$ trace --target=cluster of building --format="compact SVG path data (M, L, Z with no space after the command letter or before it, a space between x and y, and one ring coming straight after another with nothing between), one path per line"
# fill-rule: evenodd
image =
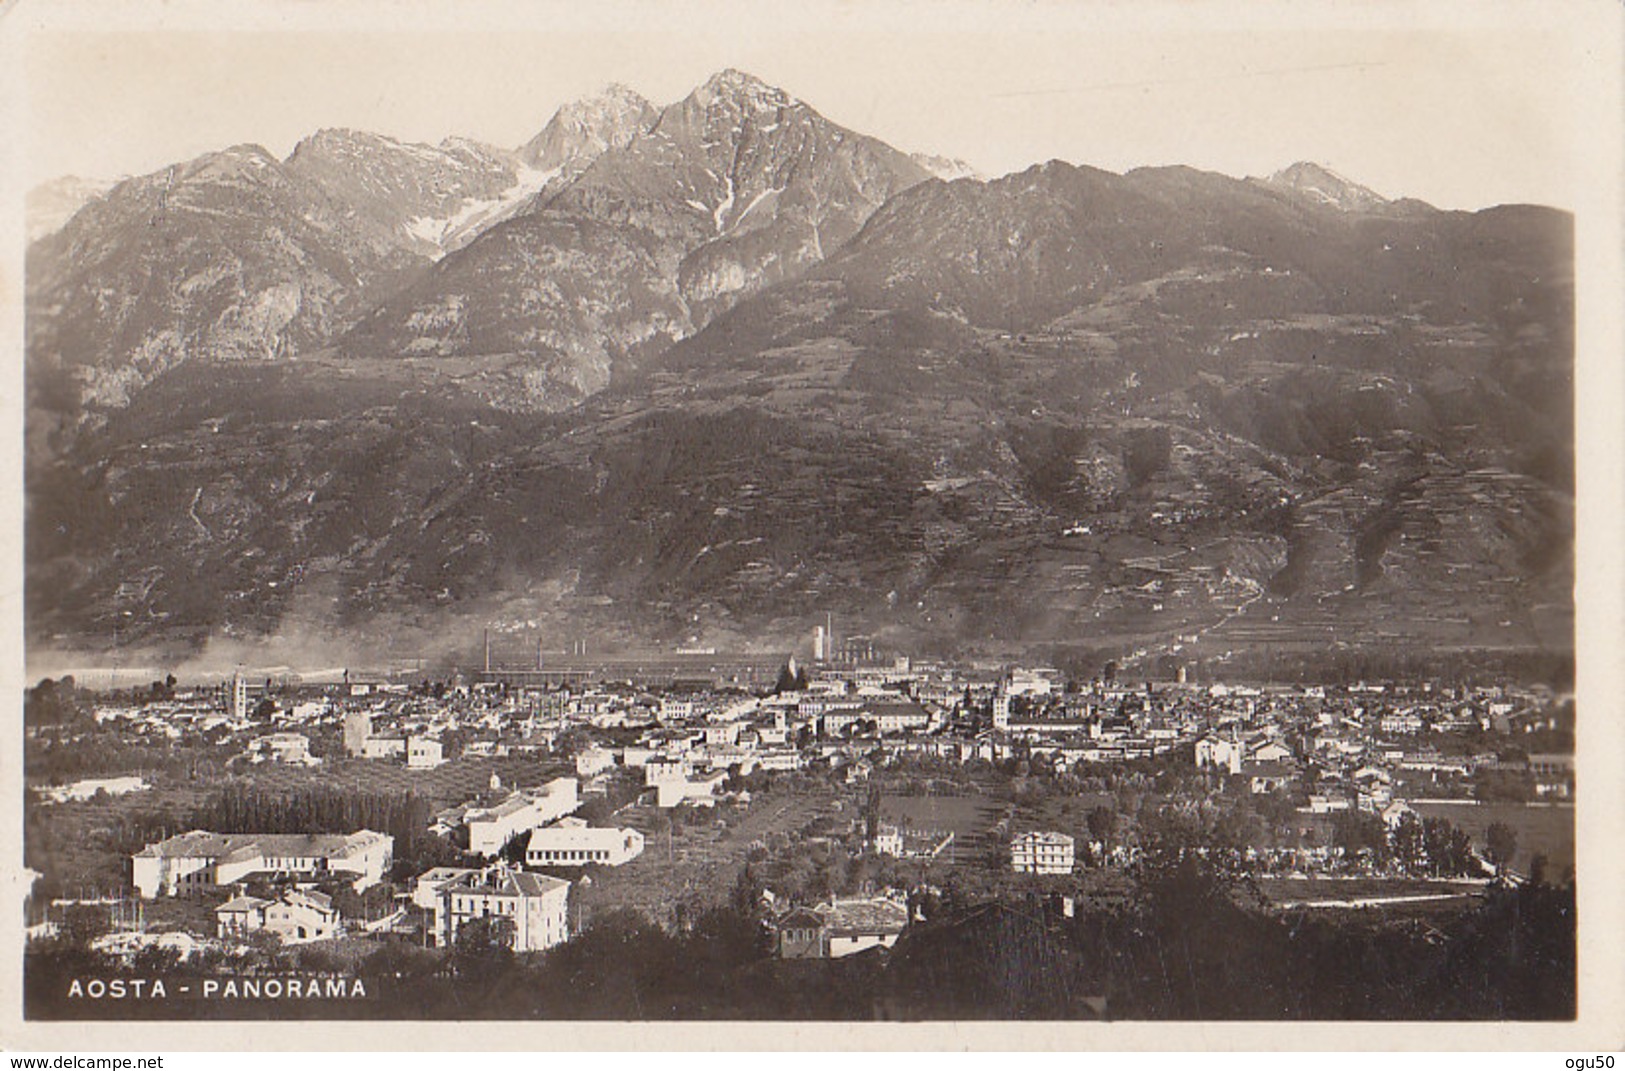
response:
M1441 749L1434 734L1516 733L1515 724L1528 731L1563 728L1558 715L1526 707L1517 715L1515 701L1501 694L1441 701L1423 691L1392 694L1381 685L1329 696L1319 687L1283 694L1218 686L1230 701L1209 723L1194 745L1195 764L1244 778L1253 793L1288 792L1305 799L1304 809L1314 813L1361 811L1394 819L1403 810L1392 805L1405 798L1467 796L1474 777L1489 771L1525 780L1534 798L1567 799L1574 793L1573 754L1528 753L1522 758L1505 756L1504 748Z
M1445 734L1521 734L1561 729L1550 695L1501 689L1152 685L1098 681L1073 686L1050 670L985 665L954 665L868 658L818 662L810 675L786 666L799 688L753 695L700 679L683 688L610 682L583 673L561 680L493 672L472 685L459 679L434 690L351 680L338 689L294 691L252 709L253 689L240 675L222 689L99 709L96 716L134 733L174 739L205 732L240 741L246 761L309 766L314 734L337 735L347 757L431 772L456 754L549 756L567 733L573 734L574 775L507 791L494 776L488 792L435 814L432 828L487 862L478 868L438 868L419 876L412 901L427 914L429 940L446 945L474 918L508 919L514 948L534 952L568 939L570 881L528 870L621 866L644 852L644 835L633 828L596 827L575 816L585 798L634 778L653 807L707 806L729 797L731 781L757 773L820 768L860 782L881 762L918 757L959 763L1022 761L1064 773L1182 753L1202 767L1243 779L1253 793L1289 793L1306 813L1364 811L1397 822L1410 796L1464 794L1464 783L1486 769L1527 778L1537 796L1562 800L1573 793L1573 755L1537 752L1524 760L1442 744ZM382 880L392 864L392 838L362 829L350 835L186 833L146 847L132 858L133 883L143 897L187 895L211 887L237 891L216 911L220 936L268 931L295 942L338 933L339 915L317 885L337 878L359 890ZM908 921L906 907L883 897L795 907L774 916L778 951L782 957L837 957L894 942ZM1077 863L1074 837L1040 829L1009 838L1010 866L1017 873L1068 874ZM951 833L880 826L870 845L877 853L904 859L938 857L954 843ZM130 779L107 779L52 790L63 800L140 789ZM258 877L283 887L275 899L247 895L245 884ZM726 673L757 681L767 665L725 664ZM504 851L524 837L522 858Z
M386 834L363 829L351 834L234 834L192 830L145 847L132 856L132 883L143 898L190 895L198 891L260 879L271 881L293 879L307 880L336 879L345 881L358 891L383 881L392 864L394 840Z

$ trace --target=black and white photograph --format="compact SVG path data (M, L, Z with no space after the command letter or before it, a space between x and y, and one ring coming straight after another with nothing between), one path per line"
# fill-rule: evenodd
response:
M434 1023L1058 1024L1599 1024L1586 977L1615 983L1618 907L1617 690L1617 570L1591 573L1587 545L1617 557L1618 427L1617 337L1586 334L1587 248L1618 246L1617 217L1591 215L1599 138L1617 151L1618 91L1621 19L1611 5L876 4L127 4L60 1L2 10L16 220L14 590L9 881L21 1025L394 1023L432 1049Z

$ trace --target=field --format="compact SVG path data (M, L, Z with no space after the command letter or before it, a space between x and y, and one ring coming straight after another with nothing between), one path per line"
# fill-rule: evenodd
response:
M883 796L880 809L882 822L917 831L953 832L955 840L943 857L960 865L970 862L980 863L988 857L988 833L1003 815L1004 807L999 801L978 795L965 796Z
M1263 878L1258 880L1258 886L1273 904L1297 906L1354 902L1379 902L1384 909L1403 908L1408 906L1459 907L1483 891L1480 884L1456 881L1431 881L1407 878L1361 878L1344 879L1326 878Z
M1470 835L1476 848L1482 851L1485 846L1485 832L1492 823L1501 822L1512 828L1518 837L1513 869L1525 874L1535 853L1547 856L1549 880L1561 880L1567 869L1575 864L1574 810L1572 806L1527 805L1514 803L1460 804L1413 800L1408 803L1422 817L1443 817Z
M857 815L855 801L840 799L834 791L807 793L760 794L746 807L720 805L716 820L684 825L667 831L659 811L644 804L626 807L616 814L611 823L637 829L647 837L644 854L620 867L595 872L581 893L579 901L586 916L618 908L632 908L660 921L670 921L679 902L700 906L722 903L731 891L752 844L777 834L794 834L826 818L840 826ZM577 873L559 871L560 875L575 880Z
M529 787L555 777L574 773L563 762L512 757L499 758L463 757L431 770L409 770L395 760L333 759L311 768L267 764L234 767L233 780L271 791L295 791L312 788L330 788L364 793L393 795L413 793L443 804L462 802L487 789L493 772L499 776L504 788Z

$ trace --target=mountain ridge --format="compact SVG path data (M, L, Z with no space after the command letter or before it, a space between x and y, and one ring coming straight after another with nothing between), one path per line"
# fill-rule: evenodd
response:
M1138 657L1225 657L1232 649L1359 643L1572 647L1573 525L1573 216L1511 205L1466 214L1379 195L1308 164L1248 180L1177 166L1116 173L1054 160L991 180L935 177L918 159L828 121L809 105L739 71L723 71L661 110L614 90L512 152L455 139L424 147L357 132L317 132L284 160L241 146L125 182L30 249L27 629L32 640L207 643L227 637L432 635L448 619L593 631L626 644L797 637L808 615L831 610L874 636L933 649L1071 643Z

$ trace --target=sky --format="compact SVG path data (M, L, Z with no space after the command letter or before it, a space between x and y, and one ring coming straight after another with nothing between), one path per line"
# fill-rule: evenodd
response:
M1115 170L1179 162L1236 176L1264 175L1300 159L1319 162L1389 197L1414 196L1451 209L1520 201L1572 206L1573 161L1585 129L1574 71L1587 61L1585 38L1556 18L1531 21L1530 9L1484 3L1459 12L1415 5L1129 5L1112 2L844 2L555 5L277 2L106 6L75 0L24 2L8 16L25 39L26 95L20 105L27 185L68 173L96 179L143 173L229 145L250 141L282 155L316 128L344 125L423 142L458 134L512 148L529 139L565 101L621 81L661 105L677 100L719 68L740 67L800 97L832 120L904 149L959 157L992 176L1054 158Z

